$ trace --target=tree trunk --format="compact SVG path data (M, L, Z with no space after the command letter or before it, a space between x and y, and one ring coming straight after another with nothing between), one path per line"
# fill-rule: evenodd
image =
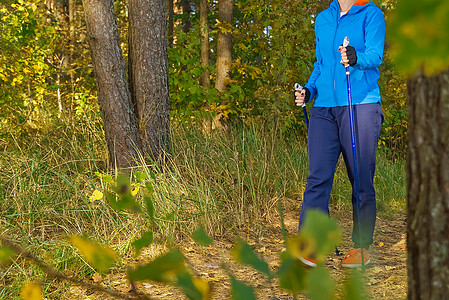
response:
M216 67L217 69L215 87L221 92L225 91L230 79L230 71L232 60L232 35L228 32L224 34L222 28L218 31L217 48L217 56ZM230 29L232 24L233 6L233 0L219 0L219 20L226 28Z
M409 80L408 87L409 118L408 127L408 160L407 164L408 184L408 214L407 227L408 239L407 243L408 255L408 299L449 299L449 154L449 70L430 78L420 74Z
M168 39L168 47L172 48L173 46L174 25L174 0L167 0L167 4L168 24L167 31Z
M180 0L183 14L185 19L183 21L183 32L187 33L190 31L191 27L190 15L192 12L190 0Z
M169 146L170 105L169 100L168 73L168 60L166 26L167 21L165 4L165 0L129 0L129 57L131 65L129 75L132 79L132 97L136 110L139 127L139 142L145 158L150 157L157 160L164 158Z
M201 57L202 65L207 68L209 67L209 36L208 15L209 9L208 4L208 0L200 0L200 28L202 36L201 47ZM206 69L202 76L201 81L201 85L204 87L210 87L210 73L209 69Z
M84 0L83 2L93 65L97 86L99 104L101 109L103 120L106 140L108 147L110 164L114 168L126 168L135 165L137 156L136 149L138 144L137 129L137 123L127 83L124 59L121 51L118 31L114 13L113 0Z

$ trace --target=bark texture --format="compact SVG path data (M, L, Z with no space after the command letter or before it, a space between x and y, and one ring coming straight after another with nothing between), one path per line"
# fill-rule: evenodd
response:
M167 8L168 20L167 32L168 38L168 47L172 48L173 47L173 43L174 25L174 0L167 0L166 4Z
M208 0L200 0L200 28L202 37L201 46L201 61L203 66L208 68L210 64L209 59L209 34L208 15L209 9ZM210 87L210 72L207 68L202 76L201 81L201 85L205 87Z
M221 92L225 91L230 79L230 72L232 61L232 37L231 33L224 33L219 29L217 43L216 78L215 87ZM219 21L227 26L233 24L232 20L233 18L233 0L219 0Z
M408 211L407 230L408 238L407 242L408 258L408 299L449 299L449 72L446 71L430 78L420 74L409 80L408 85L409 118L408 129L408 160L407 164L408 184Z
M190 0L180 0L182 11L183 14L185 19L181 22L183 22L183 32L188 33L190 30L192 26L191 20L190 19L190 15L192 12L192 10Z
M84 0L83 2L93 65L97 86L98 98L104 125L106 142L108 146L109 158L112 167L125 168L135 165L136 152L136 148L138 140L137 135L137 122L135 118L134 108L132 104L127 82L124 59L120 47L119 36L114 14L113 0Z
M169 145L170 118L169 120L170 109L168 79L168 60L166 27L167 23L165 0L129 0L129 52L130 72L132 96L137 115L139 131L138 140L145 158L150 157L157 160L164 158Z

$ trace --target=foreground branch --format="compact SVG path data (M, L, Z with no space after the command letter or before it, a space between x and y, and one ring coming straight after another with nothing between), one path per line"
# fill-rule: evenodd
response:
M43 270L46 274L52 278L67 281L79 286L102 293L103 293L118 299L144 299L149 300L150 298L145 295L140 295L136 290L134 284L131 283L132 287L131 291L134 295L129 295L116 291L99 286L91 283L85 282L79 279L74 277L70 277L56 270L52 267L48 265L44 262L31 253L23 249L19 246L11 241L3 237L0 237L0 242L5 246L15 251L19 255L31 261Z

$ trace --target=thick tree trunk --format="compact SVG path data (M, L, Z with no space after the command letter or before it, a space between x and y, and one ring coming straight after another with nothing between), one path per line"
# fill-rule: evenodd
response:
M408 127L408 160L407 164L408 184L408 216L407 227L408 239L407 243L408 253L408 299L449 299L449 136L449 70L430 78L420 74L409 80L408 85L409 118Z
M135 164L137 156L136 149L138 144L137 129L137 123L128 87L124 61L120 46L119 36L114 14L113 0L83 0L85 15L93 65L97 85L98 95L98 99L102 114L106 140L109 152L109 159L112 167L125 168L129 167Z
M139 141L144 157L150 157L157 160L164 158L169 146L169 129L170 122L169 117L170 111L168 77L168 60L166 26L167 22L165 0L129 0L129 57L131 64L130 68L132 81L132 97L136 110L139 127Z
M209 36L208 15L209 9L208 0L200 0L200 28L202 36L201 47L201 57L202 65L207 68L209 67ZM210 87L210 73L209 69L206 69L202 76L201 81L201 85L205 87Z
M229 33L224 33L220 29L218 33L217 46L217 56L216 67L217 69L215 86L220 92L224 92L228 83L230 79L230 74L229 74L232 62L232 35ZM233 16L233 0L219 0L219 21L225 24L225 26L229 26L233 24L232 20Z

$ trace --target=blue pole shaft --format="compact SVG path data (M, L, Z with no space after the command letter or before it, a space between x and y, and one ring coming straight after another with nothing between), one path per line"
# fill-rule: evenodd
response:
M307 128L308 131L309 129L309 123L307 111L305 103L302 105L303 113L304 115Z
M364 262L363 247L361 243L361 234L360 209L359 188L358 169L357 165L356 146L355 130L354 113L353 109L351 91L349 66L345 66L346 73L348 96L348 103L350 122L351 137L353 158L354 178L354 192L356 200L357 218L357 222L359 238L359 242L361 249L361 256L362 261L361 264L363 268Z

